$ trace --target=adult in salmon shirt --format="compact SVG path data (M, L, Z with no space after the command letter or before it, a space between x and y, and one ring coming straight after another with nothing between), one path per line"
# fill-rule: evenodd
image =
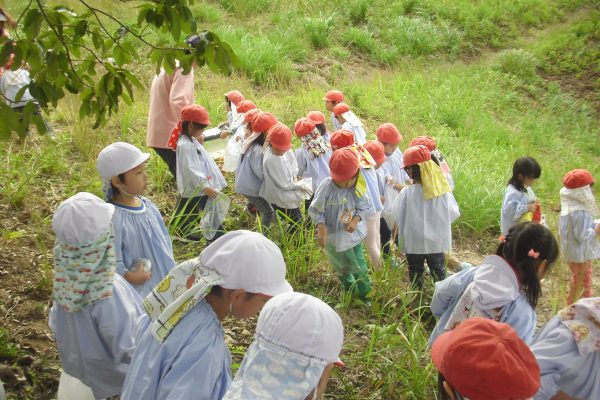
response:
M161 68L160 73L154 77L150 91L150 99L147 132L147 146L153 149L167 165L172 175L176 179L176 152L167 146L171 132L179 121L182 109L186 106L194 103L194 71L193 67L187 75L183 75L183 69L178 66L171 75ZM193 47L195 35L185 40L187 44Z

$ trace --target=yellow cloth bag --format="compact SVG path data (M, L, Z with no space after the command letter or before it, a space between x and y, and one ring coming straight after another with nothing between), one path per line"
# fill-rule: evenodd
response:
M446 177L440 167L432 160L428 160L419 164L420 167L421 181L423 187L424 199L427 200L443 195L452 191Z

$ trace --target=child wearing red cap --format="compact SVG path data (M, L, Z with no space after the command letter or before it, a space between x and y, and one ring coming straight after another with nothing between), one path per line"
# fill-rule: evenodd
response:
M532 352L509 325L487 319L475 317L460 324L457 328L442 335L434 342L431 351L431 358L438 372L438 387L439 395L442 400L456 400L464 398L471 400L521 400L530 399L540 387L540 369Z
M270 113L262 111L252 113L249 119L245 118L247 122L246 135L242 145L242 153L239 166L237 170L235 192L246 196L250 204L256 207L261 217L261 222L263 227L270 227L274 214L271 204L260 195L260 191L264 181L263 161L264 157L263 146L266 142L267 132L271 127L277 123L277 119Z
M537 161L530 157L523 157L516 160L513 165L513 174L504 192L501 211L501 234L506 235L512 226L520 222L528 221L532 221L534 212L539 208L539 204L531 186L541 175L541 168Z
M366 139L366 132L364 126L357 116L352 112L347 104L343 103L338 103L333 109L333 113L336 119L341 126L339 129L345 130L353 132L354 136L354 140L357 144L361 145L365 143Z
M291 130L286 126L278 122L270 128L267 133L267 139L269 144L265 150L263 164L264 181L260 190L260 196L269 202L273 207L277 215L281 213L287 216L293 223L292 231L296 230L302 216L299 206L305 197L303 193L312 192L310 188L295 180L298 174L298 167L294 153L290 151L292 135Z
M295 122L294 129L296 135L301 141L301 146L297 149L295 153L298 166L298 176L311 179L313 193L315 192L319 184L330 175L329 166L329 161L332 153L329 143L322 135L314 121L309 118L300 118ZM307 210L312 200L312 197L306 200L305 205Z
M543 225L527 222L514 225L498 247L495 255L487 256L479 267L472 267L455 274L444 280L435 284L435 289L430 308L434 316L439 319L430 337L430 343L434 342L437 337L445 331L452 329L463 321L473 317L483 317L506 323L512 326L520 337L527 343L531 342L536 324L536 305L542 293L541 280L559 256L558 244L550 230Z
M600 392L600 297L582 299L562 310L541 329L534 339L531 348L539 366L541 375L541 384L539 390L534 397L535 400L557 400L598 399Z
M367 236L365 239L365 246L370 259L375 269L380 263L380 219L383 206L381 199L377 173L375 169L376 163L370 153L361 145L355 144L355 137L351 131L343 130L338 130L333 133L330 143L333 149L348 148L355 152L359 160L359 166L361 171L359 185L365 185L373 211L367 218L366 222L367 228Z
M217 125L219 128L224 129L220 136L223 140L225 138L230 134L235 134L237 129L243 122L243 112L238 109L240 104L245 100L244 96L237 90L228 91L224 96L224 102L227 113L227 121L222 122Z
M600 214L591 187L595 181L590 172L584 169L575 169L566 174L563 178L564 187L560 189L561 209L559 223L560 240L563 259L567 262L571 271L571 280L567 303L571 304L581 297L592 297L592 260L600 258L600 221L594 220Z
M414 183L403 189L396 200L394 206L398 236L398 246L406 255L409 268L409 276L411 284L421 290L423 283L424 264L426 260L432 277L436 281L444 279L446 274L444 253L451 248L452 242L451 223L458 218L460 214L458 206L440 167L432 161L429 150L423 146L414 146L408 148L404 153L405 170Z
M342 92L338 90L329 90L323 99L325 102L325 106L327 111L331 112L331 116L334 130L341 129L341 125L336 118L333 112L334 107L339 103L343 102L344 96Z
M205 129L210 123L208 112L203 106L193 104L182 108L181 119L174 129L168 143L169 147L177 151L177 189L179 196L177 203L176 214L179 218L175 220L176 229L182 233L189 240L197 241L201 239L200 235L192 232L192 225L198 221L200 214L206 207L209 199L215 199L226 186L226 182L218 167L210 155L204 148L202 144L204 140L203 133ZM203 232L208 239L214 240L223 234L223 227L219 226L214 233Z
M322 112L318 111L311 111L307 114L306 118L313 123L314 123L316 128L322 137L329 143L330 136L329 132L325 123L325 116Z
M220 137L224 139L230 136L226 145L223 158L223 171L228 172L236 172L238 167L241 154L242 145L245 134L245 116L248 111L257 109L256 105L251 100L243 100L238 103L237 111L239 116L235 120L230 122L228 126L228 130L223 131Z
M380 233L381 241L383 245L382 250L385 256L391 257L391 230L393 227L393 216L391 212L391 208L399 192L406 184L410 183L410 179L404 169L404 162L402 153L398 146L403 139L402 136L394 124L390 123L384 123L378 127L376 133L378 141L383 145L386 157L386 160L382 166L381 172L384 176L384 181L389 189L385 190L387 201L384 205L384 209L380 223ZM398 260L391 260L396 266Z
M367 216L373 212L370 200L365 188L358 184L360 177L358 156L350 149L341 149L335 151L331 157L329 166L331 177L326 179L319 185L313 201L308 211L311 218L318 230L317 236L320 246L325 248L327 256L343 286L344 290L357 293L360 300L368 303L367 296L371 289L371 282L369 276L362 243L366 236L367 232L365 221Z

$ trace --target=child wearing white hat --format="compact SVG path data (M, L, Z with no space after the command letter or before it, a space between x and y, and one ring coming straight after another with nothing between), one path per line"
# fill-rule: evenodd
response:
M254 340L251 344L224 400L276 399L281 400L319 399L324 391L332 369L334 365L343 365L339 358L343 342L344 333L341 319L331 307L319 299L303 293L291 292L275 296L261 311L258 321Z
M113 218L113 229L115 237L115 247L118 272L144 297L161 281L176 264L173 254L171 239L158 208L151 200L143 196L147 186L146 162L151 154L141 152L136 146L123 142L116 142L104 148L97 157L97 169L101 176L105 200L115 206L115 214Z
M83 192L77 194L61 203L55 212L52 223L56 238L54 253L54 265L53 304L50 311L49 324L54 334L64 372L80 381L92 390L94 398L101 399L119 395L135 346L135 336L148 324L148 319L141 306L141 298L119 274L115 274L116 258L111 223L115 207L106 203L92 194Z
M254 316L272 296L293 290L285 279L286 267L281 252L277 246L259 233L241 230L228 233L213 242L196 258L187 261L175 267L144 301L143 305L153 324L140 336L139 345L134 353L121 398L125 400L176 399L203 399L220 400L225 394L231 382L231 355L226 345L221 322L228 314L239 320Z

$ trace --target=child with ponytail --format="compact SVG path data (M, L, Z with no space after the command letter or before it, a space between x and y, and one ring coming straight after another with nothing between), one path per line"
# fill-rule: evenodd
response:
M472 317L482 317L506 323L512 326L526 343L531 343L536 325L536 314L535 309L542 293L541 280L559 256L558 243L549 229L541 224L525 222L514 226L499 245L495 254L485 258L480 266L466 269L436 284L434 295L430 307L433 313L439 320L430 338L430 344L442 333L453 329L463 321Z

